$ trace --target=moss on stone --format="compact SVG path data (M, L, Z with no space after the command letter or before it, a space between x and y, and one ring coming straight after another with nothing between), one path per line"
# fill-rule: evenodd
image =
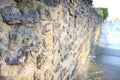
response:
M38 9L45 8L48 6L44 4L39 1L35 0L31 0L31 2L27 2L23 1L16 4L18 5L15 5L19 8L26 8L31 11Z

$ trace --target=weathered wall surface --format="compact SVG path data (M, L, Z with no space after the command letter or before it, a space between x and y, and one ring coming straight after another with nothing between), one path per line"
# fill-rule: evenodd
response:
M85 70L86 65L85 65L88 55L91 51L98 37L99 36L102 19L96 12L93 8L82 3L76 0L60 0L60 2L57 2L53 4L53 1L51 2L44 0L36 2L41 3L46 5L46 7L37 8L37 10L31 11L30 11L26 9L21 9L14 6L12 7L2 7L0 17L0 80L81 80L81 77Z

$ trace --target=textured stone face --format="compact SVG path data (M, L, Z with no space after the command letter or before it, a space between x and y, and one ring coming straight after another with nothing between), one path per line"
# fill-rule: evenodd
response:
M36 41L34 40L36 40L35 37L37 37L35 33L34 33L32 29L28 28L21 27L23 28L16 28L10 31L9 34L9 38L8 39L9 41L8 45L10 46L8 47L14 50L13 54L10 55L12 56L7 56L3 58L5 58L5 62L10 65L17 65L21 63L21 62L25 63L27 59L28 55L29 54L31 53L27 50L29 50L34 47L40 44ZM10 54L8 53L4 54L3 52L2 56L6 56L4 55ZM14 46L16 47L13 47Z
M21 41L19 42L24 44L29 42L34 36L33 31L32 33L32 29L26 28L16 28L12 30L9 32L9 41L12 42L16 42L16 41L18 42Z
M23 24L30 23L34 23L38 22L39 18L39 16L37 10L33 11L30 11L27 9L22 8L20 9L13 7L7 7L2 9L2 13L1 13L3 18L6 23L11 24Z
M14 2L14 0L0 0L0 6L3 5L5 5L10 4Z
M45 9L44 8L39 10L40 14L40 19L46 21L53 21L57 19L58 11L58 9L57 8Z
M48 7L40 8L38 9L39 13L38 14L37 10L30 11L27 9L11 7L6 7L2 8L0 18L0 79L5 80L82 80L81 77L85 70L86 72L86 62L88 55L91 51L91 50L95 50L93 48L98 38L102 21L102 18L99 16L97 14L92 7L89 7L84 4L80 4L77 0L38 0L39 3L40 1ZM20 25L13 25L15 24L22 24ZM18 1L22 1L23 0L18 0ZM36 23L37 24L32 24L32 23ZM59 1L59 6L58 4ZM12 25L7 25L10 24Z
M54 6L54 7L58 5L59 4L59 0L38 0L49 6Z

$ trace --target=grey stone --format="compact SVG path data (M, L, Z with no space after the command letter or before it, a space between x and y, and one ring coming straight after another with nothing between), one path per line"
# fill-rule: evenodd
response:
M0 7L2 5L6 6L6 5L14 3L14 0L0 0Z
M62 70L64 77L66 75L68 71L66 67L63 69Z
M47 10L45 9L41 9L40 12L40 18L43 20L50 20L50 10L49 9Z
M61 0L62 3L65 8L68 8L69 6L69 0Z
M24 55L27 59L28 53L26 50L30 47L27 46L25 46L21 48L17 51L17 56L18 58L22 58Z
M69 54L69 53L65 53L67 54L62 55L61 60L63 63L67 58L68 60Z
M33 41L31 44L31 46L37 46L41 43L38 41Z
M8 47L14 50L17 50L25 46L34 47L38 47L38 46L40 42L33 42L36 41L35 35L37 35L33 32L35 31L31 28L17 27L19 28L15 28L10 31L8 35L8 39L9 43L8 42L9 46Z
M52 20L52 21L57 19L57 15L58 13L57 9L53 8L54 9L46 9L42 8L44 9L40 9L40 18L43 20L48 20L46 21L51 20Z
M17 23L22 24L30 23L34 23L38 22L39 18L39 15L37 10L31 11L30 11L27 9L23 8L19 9L14 7L6 7L2 9L1 12L3 18L6 23L11 24L19 24Z
M30 46L25 46L21 48L17 51L16 56L20 62L21 63L25 63L28 57L28 52L26 51L29 47Z
M28 49L28 46L26 46L21 48L20 49L12 55L15 57L9 57L5 59L5 62L9 65L19 65L21 63L25 63L27 59L28 55L28 52L25 50ZM22 61L22 62L19 61L23 60Z
M45 55L43 54L41 54L37 56L37 68L40 69L41 67L45 62Z
M81 17L82 16L82 12L77 9L75 11L75 17Z
M60 1L58 0L38 0L44 3L49 6L54 6L55 7L56 5L57 7Z
M61 66L60 63L58 63L54 71L56 73L60 70Z
M71 79L75 80L74 79L74 76L76 72L75 66L71 72L71 76L70 74Z
M0 62L2 59L2 55L0 50Z
M60 24L56 22L55 21L54 26L55 29L60 28Z
M14 42L17 41L18 43L18 41L22 43L24 43L30 41L33 37L32 30L31 30L28 28L17 28L13 29L13 30L9 32L9 40L10 42Z
M0 42L0 50L7 50L8 48L6 45Z
M5 61L8 65L18 65L19 63L19 62L18 58L6 58Z

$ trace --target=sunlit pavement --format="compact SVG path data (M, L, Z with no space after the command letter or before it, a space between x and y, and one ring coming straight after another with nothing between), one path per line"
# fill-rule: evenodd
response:
M101 37L99 43L99 51L97 51L97 55L98 53L96 60L97 58L96 62L97 61L100 67L103 71L105 79L106 80L120 80L120 22L114 22L110 23L112 22L108 22L104 24L102 28L102 32Z

